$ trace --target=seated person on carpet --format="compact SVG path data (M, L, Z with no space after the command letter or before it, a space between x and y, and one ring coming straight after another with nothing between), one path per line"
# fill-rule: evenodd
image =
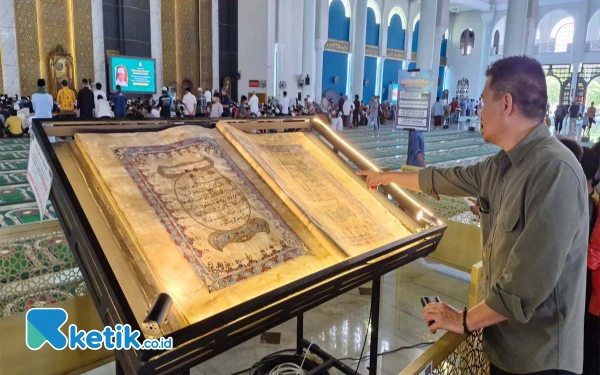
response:
M11 116L6 120L6 132L8 137L19 138L23 137L23 123L22 119L17 116L17 111L14 109L10 109Z

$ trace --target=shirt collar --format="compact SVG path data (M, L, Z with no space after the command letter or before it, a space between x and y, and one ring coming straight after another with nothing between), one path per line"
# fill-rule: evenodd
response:
M511 162L512 166L518 167L520 163L531 149L538 143L542 140L546 138L551 135L551 134L546 124L542 122L535 127L528 135L510 150L506 153Z

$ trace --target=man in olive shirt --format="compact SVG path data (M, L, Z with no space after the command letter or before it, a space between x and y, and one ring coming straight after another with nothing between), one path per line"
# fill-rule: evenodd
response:
M484 301L469 310L459 311L444 303L430 303L423 310L424 322L435 322L429 326L431 332L443 329L457 333L465 333L483 328L484 351L491 363L491 375L510 373L532 373L557 369L564 373L581 373L583 361L583 327L588 229L587 184L581 167L571 152L552 136L543 121L546 111L547 94L544 74L538 61L516 55L494 62L486 73L487 79L482 96L485 103L481 115L481 127L484 140L503 148L498 154L472 166L443 169L428 168L410 173L360 171L370 189L382 184L392 183L436 197L440 194L455 196L478 196L483 244L483 272L489 293Z

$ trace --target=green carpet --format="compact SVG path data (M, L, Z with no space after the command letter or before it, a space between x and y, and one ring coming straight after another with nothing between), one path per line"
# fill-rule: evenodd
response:
M62 270L76 267L77 265L66 239L61 231L42 234L34 237L24 238L18 240L0 244L0 283L5 283L27 279L33 276Z
M35 202L35 197L31 187L27 184L23 184L21 185L15 185L7 186L0 188L0 207L5 206L26 203Z
M6 187L4 186L23 184L27 183L27 177L26 179L27 171L25 170L18 170L20 171L0 172L0 187Z
M34 223L40 223L39 212L36 203L28 203L26 204L11 205L5 206L0 206L0 228L5 227ZM53 205L48 204L43 221L57 220Z
M0 171L9 171L26 170L27 168L28 163L28 159L14 159L16 160L4 161L0 161Z

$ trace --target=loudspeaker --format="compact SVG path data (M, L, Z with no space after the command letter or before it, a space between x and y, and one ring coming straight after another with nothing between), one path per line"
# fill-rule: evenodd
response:
M300 101L301 101L302 97L301 96L301 92L298 92L297 96L297 100Z
M305 79L305 85L310 85L310 77L307 75Z

